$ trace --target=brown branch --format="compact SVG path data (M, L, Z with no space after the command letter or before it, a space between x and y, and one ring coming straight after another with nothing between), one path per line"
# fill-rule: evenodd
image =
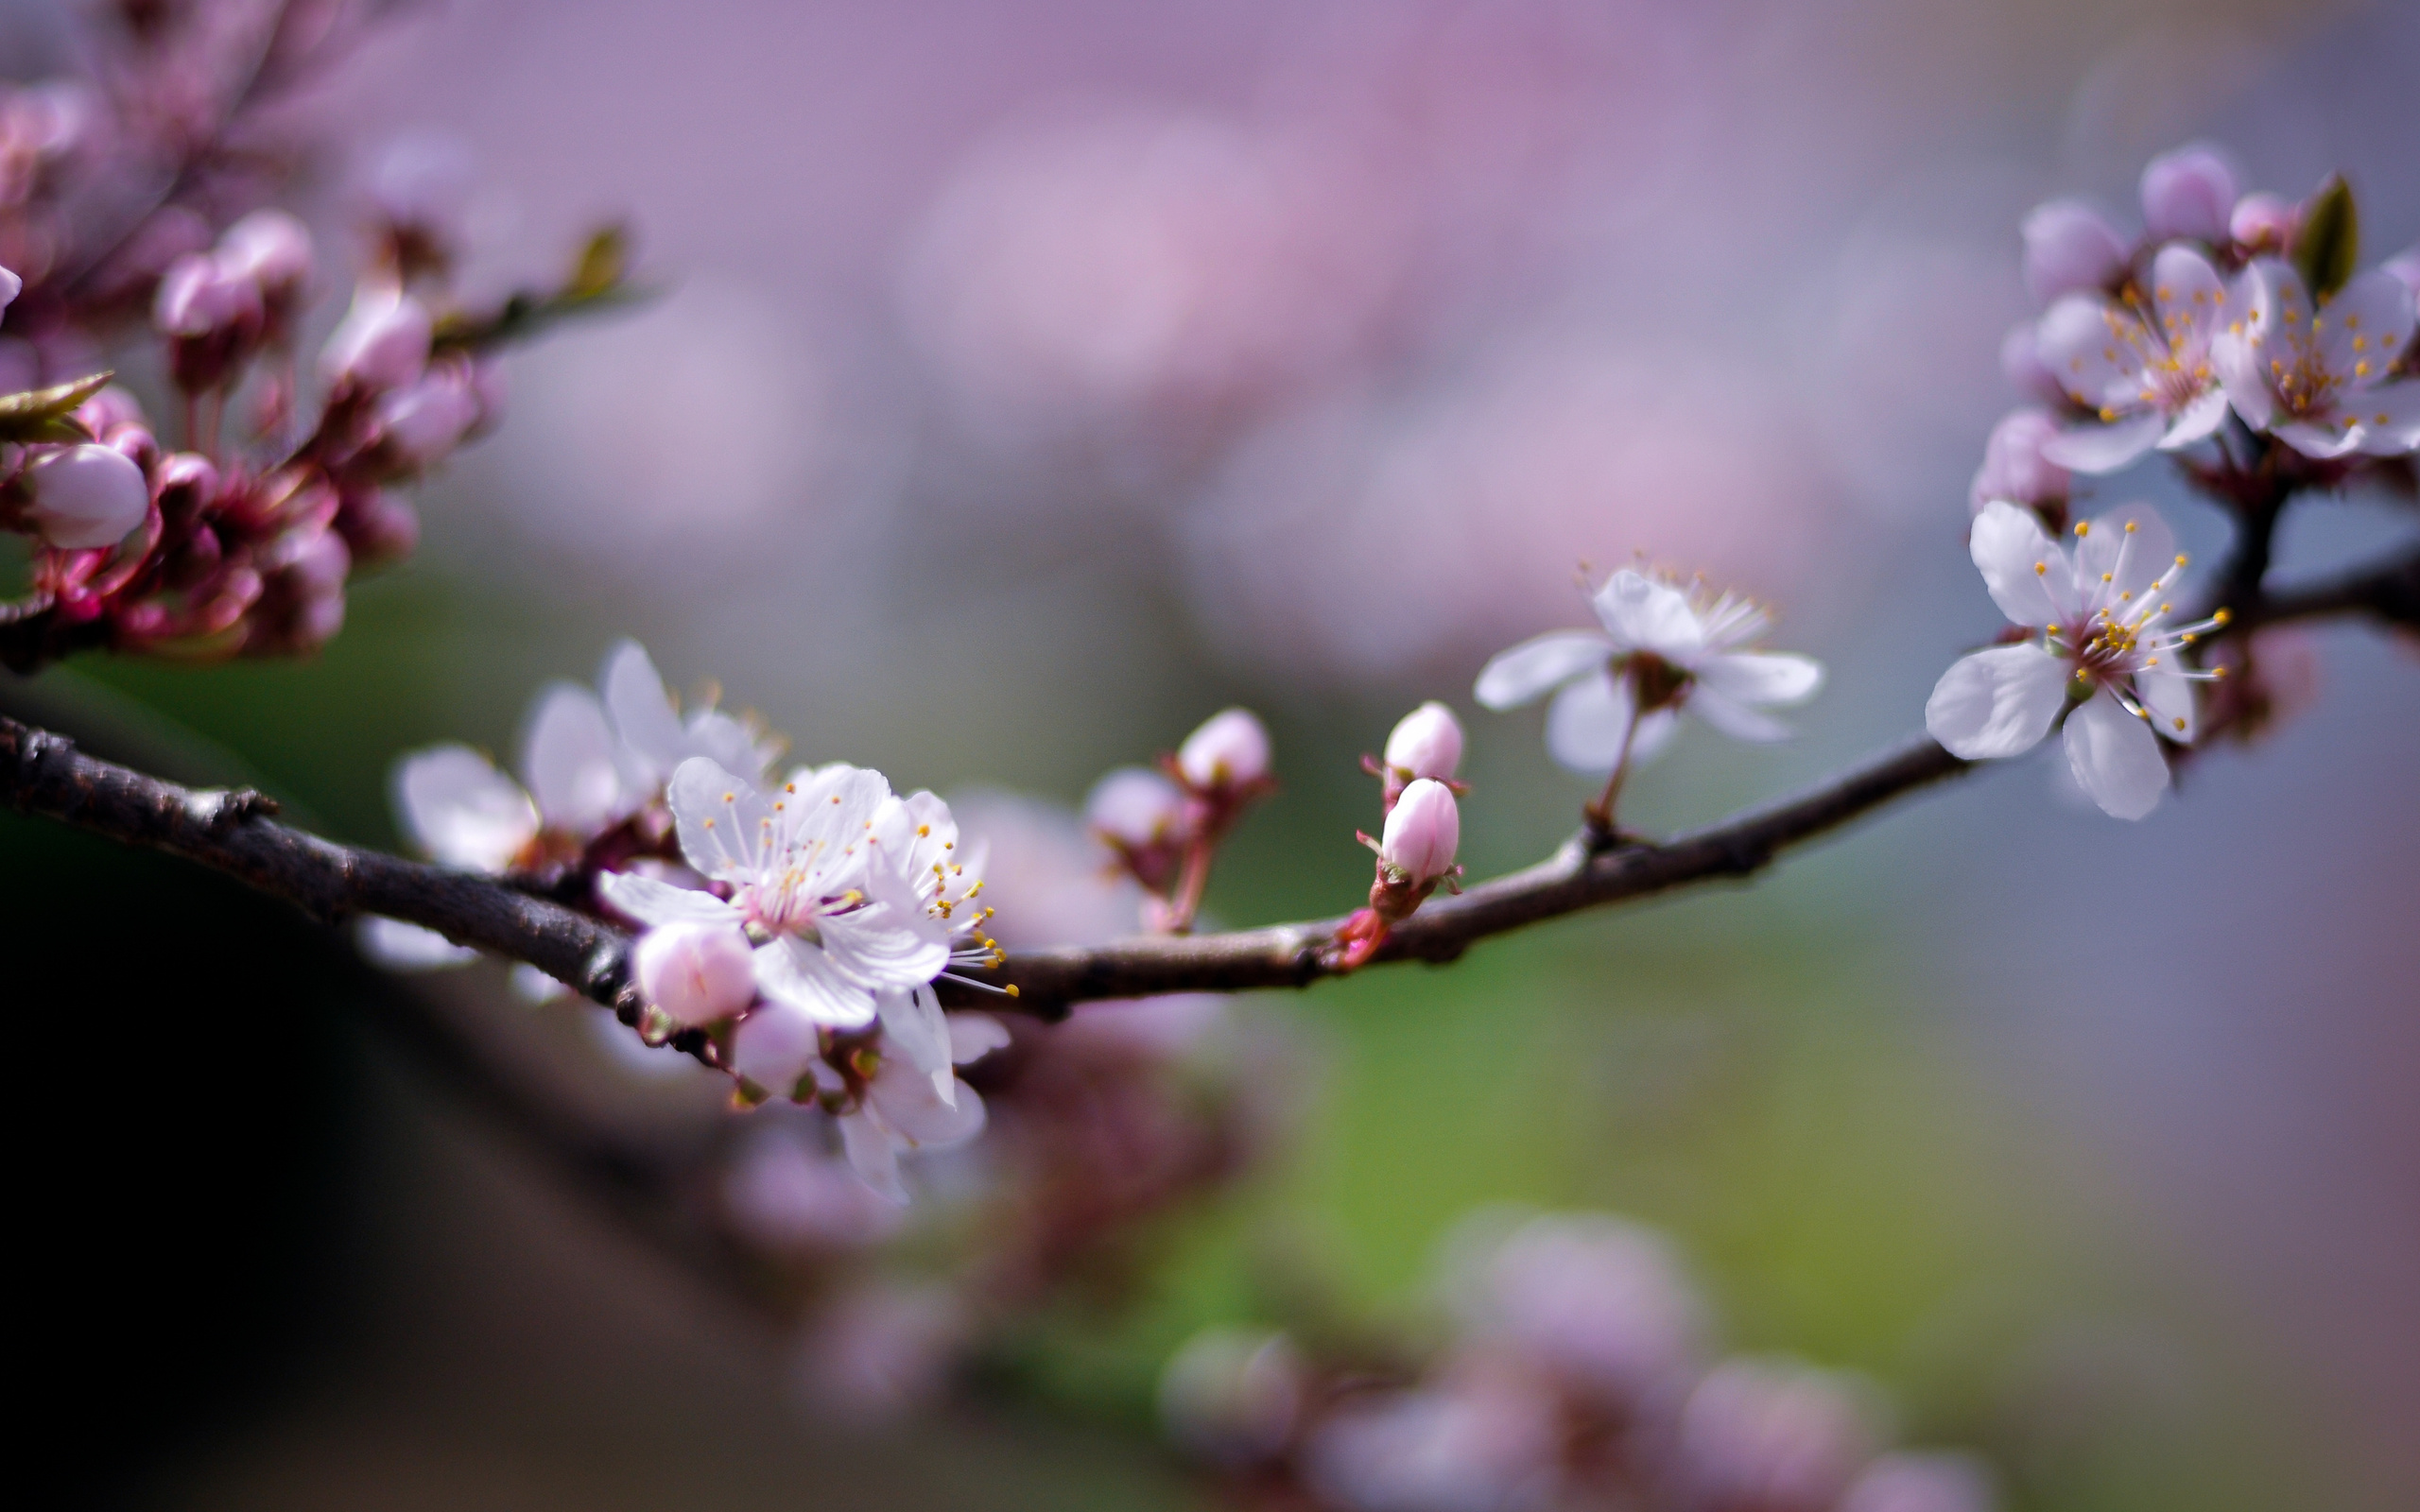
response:
M80 752L62 737L0 715L0 801L128 843L176 854L238 878L326 921L372 913L427 927L458 942L538 967L635 1024L644 1006L628 978L629 934L603 920L502 881L337 844L275 820L273 802L250 790L192 790ZM1448 962L1478 942L1533 923L1704 881L1748 877L1787 850L1837 829L1897 798L1966 771L1969 765L1926 738L1862 765L1801 796L1664 842L1592 843L1584 830L1544 862L1431 903L1397 928L1374 960ZM1137 937L1107 945L1013 952L987 980L1019 991L1011 999L943 981L945 1002L1060 1018L1077 1002L1188 992L1300 987L1327 974L1339 918L1211 936ZM2420 626L2420 551L2376 568L2246 603L2223 635L2287 621L2360 612L2401 627ZM716 1052L703 1035L690 1030L674 1042L710 1063Z

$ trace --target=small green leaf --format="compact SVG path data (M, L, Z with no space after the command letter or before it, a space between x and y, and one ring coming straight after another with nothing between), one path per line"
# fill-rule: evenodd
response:
M103 372L47 388L0 396L0 440L18 442L91 440L91 434L70 418L74 410L112 382L113 372Z
M2359 214L2349 185L2341 174L2331 174L2310 200L2292 249L2292 260L2314 299L2329 296L2350 280L2359 253Z
M580 251L569 280L558 297L564 301L584 301L619 287L627 274L629 240L626 229L618 225L602 228L593 233Z

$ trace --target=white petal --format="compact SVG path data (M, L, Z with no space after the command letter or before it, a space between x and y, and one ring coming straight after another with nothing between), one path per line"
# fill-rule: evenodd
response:
M2105 688L2077 707L2066 719L2065 740L2066 753L2077 781L2107 815L2125 819L2141 819L2157 806L2169 782L2169 768L2148 723L2126 711Z
M1770 743L1788 739L1793 733L1789 727L1707 687L1700 687L1692 692L1684 707L1719 730L1736 739L1758 743Z
M1703 626L1682 590L1628 569L1616 573L1591 599L1600 621L1619 650L1648 650L1677 663L1689 664L1705 646Z
M2349 455L2360 448L2361 437L2358 426L2348 426L2329 416L2327 424L2306 421L2284 421L2271 425L2270 433L2306 456L2325 461Z
M2420 380L2404 380L2350 395L2343 403L2357 410L2360 435L2356 449L2373 455L2396 455L2420 450Z
M923 901L894 868L879 860L863 872L866 903L848 912L826 917L819 921L824 954L841 975L872 991L903 990L928 983L948 965L948 927L925 910Z
M1970 536L1970 554L1996 605L2011 622L2036 630L2066 618L2064 605L2073 600L2069 559L2048 538L2034 512L2002 501L1993 501L1975 518Z
M586 689L569 683L555 683L543 693L531 717L524 744L523 777L546 824L582 838L600 833L624 814L620 748L597 698Z
M2118 603L2124 594L2138 597L2173 566L2177 553L2174 536L2162 516L2148 504L2135 503L2110 511L2090 521L2088 531L2079 539L2075 558L2076 577L2085 604Z
M759 1005L741 1021L735 1033L733 1069L738 1075L777 1095L789 1096L821 1054L820 1023L810 1015L786 1003L775 1000Z
M1601 670L1568 684L1553 700L1547 719L1546 741L1549 755L1568 768L1586 773L1608 773L1620 762L1634 718L1634 698L1628 679Z
M2041 741L2066 702L2068 673L2065 663L2034 644L1990 648L1962 658L1942 676L1926 707L1927 733L1954 755L1966 760L2002 759L2019 754Z
M707 892L680 886L636 873L606 872L599 875L596 885L601 902L642 925L653 926L683 921L740 927L744 920L739 909Z
M2173 243L2157 253L2151 271L2153 306L2169 347L2180 359L2196 359L2205 352L2207 344L2234 313L2228 307L2233 301L2223 278L2197 248Z
M1602 667L1613 652L1612 644L1603 635L1590 631L1566 631L1539 636L1491 658L1475 683L1474 696L1484 707L1500 712L1526 704L1593 667Z
M908 1063L886 1057L867 1091L868 1104L888 1130L910 1148L945 1148L974 1138L985 1125L985 1108L980 1097L960 1082L952 1100L945 1101L936 1096L930 1084Z
M960 1012L947 1015L952 1061L959 1065L969 1064L1009 1045L1011 1038L1007 1026L988 1013Z
M675 771L666 792L682 849L690 865L716 880L737 883L754 880L768 865L777 840L773 805L752 786L708 758L685 760Z
M2347 408L2360 408L2360 389L2380 382L2411 339L2414 327L2414 303L2411 291L2392 274L2375 268L2349 280L2321 313L2317 349L2329 372L2357 392L2346 397Z
M732 771L762 784L768 772L769 747L759 744L745 724L719 710L702 710L691 716L683 732L688 751L709 757Z
M905 1206L909 1198L900 1179L896 1148L890 1134L868 1113L862 1110L843 1116L838 1120L845 1154L857 1176L872 1189L891 1201Z
M1753 652L1713 655L1702 661L1696 672L1703 687L1737 703L1751 705L1792 705L1807 700L1820 689L1824 676L1822 665L1810 658L1790 653Z
M393 971L424 971L463 965L477 958L477 951L456 944L441 934L405 921L380 916L364 916L356 926L356 938L361 952L375 964Z
M1631 741L1630 762L1634 769L1651 762L1662 752L1678 728L1678 711L1668 707L1651 712L1639 719Z
M2177 414L2158 442L2159 451L2175 451L2207 438L2221 426L2229 410L2229 401L2223 387L2212 387Z
M453 744L411 754L398 763L394 779L395 802L405 831L415 845L441 864L490 872L502 872L539 832L539 815L523 789L475 750Z
M2136 674L2134 679L2135 692L2143 705L2152 713L2153 727L2159 735L2182 744L2190 744L2198 733L2193 682L2179 671L2164 666Z
M2229 403L2247 426L2256 432L2265 431L2275 420L2279 409L2276 397L2260 367L2256 344L2246 335L2231 331L2221 335L2213 345L2211 361Z
M645 649L633 640L623 640L610 650L597 681L619 738L643 764L653 782L666 782L689 752L676 711L661 678ZM745 769L725 762L734 770Z
M2168 422L2157 410L2144 409L2105 424L2083 423L2066 430L2043 445L2043 456L2073 472L2102 475L2126 467L2154 448L2167 429Z
M755 950L754 963L757 985L767 997L792 1007L821 1024L838 1029L859 1028L873 1021L876 1010L872 991L842 977L828 958L824 950L794 936L783 936Z
M2068 394L2089 410L2131 414L2143 406L2145 354L2166 351L2165 344L2150 333L2134 314L2099 296L2070 295L2057 301L2036 326L2036 350L2042 362Z
M930 987L918 987L906 991L880 991L875 994L876 1010L886 1040L919 1072L929 1078L935 1092L946 1102L953 1102L956 1081L951 1052L951 1036L946 1020Z

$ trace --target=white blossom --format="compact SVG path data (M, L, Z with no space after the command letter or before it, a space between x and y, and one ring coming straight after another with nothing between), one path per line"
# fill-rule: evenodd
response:
M2004 759L2031 748L2065 716L2065 748L2079 784L2114 817L2140 818L2156 806L2169 783L2169 768L2153 733L2186 744L2196 735L2192 683L2216 675L2188 670L2182 653L2197 637L2224 622L2224 612L2195 625L2171 624L2173 589L2187 564L2163 520L2147 506L2134 506L2078 525L2072 553L2052 542L2031 511L1995 502L1976 519L1969 550L1996 603L2029 638L1969 654L1942 676L1927 706L1927 729L1950 752L1967 760Z
M1615 574L1591 598L1603 630L1563 631L1539 636L1492 659L1479 674L1474 693L1483 706L1499 711L1526 704L1553 690L1547 726L1547 750L1563 765L1582 772L1603 772L1651 758L1671 734L1676 714L1684 706L1734 738L1758 742L1786 738L1789 729L1760 710L1796 704L1811 697L1823 682L1821 664L1804 656L1747 649L1747 644L1770 624L1767 612L1753 602L1727 593L1716 598L1628 569Z
M897 1203L908 1201L897 1165L902 1154L955 1147L974 1138L984 1127L985 1108L977 1093L959 1080L946 1095L930 1077L889 1042L887 1035L876 1042L874 1068L856 1107L842 1113L838 1120L844 1150L854 1169L874 1190ZM953 1064L965 1065L1007 1044L1009 1036L997 1021L981 1014L950 1015L947 1040Z
M2040 357L2073 400L2099 419L2069 430L2042 448L2048 460L2076 471L2101 474L2126 466L2152 449L2173 450L2208 438L2225 420L2228 402L2213 365L2212 345L2241 301L2201 251L2181 243L2163 248L2153 260L2148 290L2129 284L2119 295L2069 294L2044 315L2037 336Z
M2420 379L2388 379L2412 336L2415 320L2414 293L2400 278L2381 269L2359 275L2325 301L2313 301L2297 270L2282 261L2263 257L2247 269L2248 307L2216 348L2215 361L2228 399L2247 426L2272 434L2306 455L2325 459L2355 454L2395 456L2420 448Z
M26 522L51 546L62 549L84 549L112 546L145 520L150 507L150 490L141 466L112 447L95 444L72 444L44 452L25 468L24 476L30 502L25 511Z

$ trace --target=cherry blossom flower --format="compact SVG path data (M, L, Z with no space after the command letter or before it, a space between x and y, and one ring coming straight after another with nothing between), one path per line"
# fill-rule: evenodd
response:
M1687 1506L1774 1508L1778 1512L1822 1512L1832 1507L1874 1452L1870 1392L1854 1379L1790 1361L1737 1358L1718 1365L1692 1392L1680 1418L1675 1469Z
M1538 1214L1492 1243L1463 1244L1449 1275L1457 1314L1472 1335L1518 1353L1569 1390L1618 1415L1634 1416L1650 1403L1684 1389L1699 1368L1707 1326L1703 1305L1670 1244L1651 1229L1607 1213Z
M903 867L928 916L942 927L950 942L949 966L983 970L998 965L1003 957L997 942L982 931L993 911L974 902L982 887L983 845L973 841L961 852L959 830L947 803L927 790L886 802L874 824L874 834L885 854ZM915 1067L932 1078L936 1093L946 1103L956 1100L949 1030L937 998L928 984L877 995L877 1012L888 1039ZM984 988L982 981L945 971L956 979Z
M1996 1503L1990 1477L1983 1467L1966 1455L1898 1452L1878 1456L1852 1483L1837 1503L1837 1512L1994 1512Z
M614 909L650 927L687 921L746 930L752 943L755 984L768 1002L742 1021L738 1043L745 1057L751 1037L775 1036L786 1044L798 1041L805 1025L855 1030L875 1021L879 994L923 988L950 963L947 929L928 913L903 863L875 842L874 827L891 795L881 774L841 764L799 772L769 796L708 757L692 757L676 769L666 794L683 857L702 876L731 888L730 900L634 873L607 873L598 880L600 897ZM789 1083L752 1077L771 1090L787 1091Z
M2291 245L2300 224L2300 209L2277 195L2256 191L2240 198L2230 215L2229 235L2238 248L2248 252L2283 256Z
M2100 473L2117 471L2154 448L2172 451L2210 437L2225 420L2228 402L2213 366L2212 345L2238 299L2204 254L2186 245L2170 245L2153 258L2148 291L2130 285L2118 296L2072 294L2061 299L2043 318L2038 337L2041 358L2074 401L2098 416L2100 422L2072 428L2042 448L2048 460L2075 471Z
M887 1037L863 1056L873 1065L857 1105L838 1117L844 1150L855 1171L875 1191L900 1204L908 1200L897 1164L902 1154L952 1148L973 1139L984 1126L985 1111L980 1096L959 1080L946 1096L925 1074L890 1045ZM968 1064L1008 1044L1008 1031L997 1021L981 1014L957 1014L948 1018L949 1046L953 1065Z
M2389 380L2413 334L2415 316L2413 291L2391 272L2375 270L2357 276L2325 301L2313 301L2297 271L2286 262L2261 257L2247 271L2249 307L2216 348L2215 360L2227 397L2247 426L2273 435L2305 455L2325 459L2355 454L2395 456L2420 448L2420 380Z
M434 323L425 306L392 284L368 283L358 288L348 313L330 337L320 359L328 380L338 387L382 392L408 386L420 377L428 360Z
M1626 568L1606 580L1590 600L1604 629L1555 632L1534 638L1490 660L1476 681L1475 696L1483 706L1502 712L1555 692L1547 725L1547 747L1558 762L1579 772L1607 772L1650 758L1666 743L1684 706L1735 739L1763 742L1786 738L1789 730L1759 710L1805 702L1822 685L1823 668L1809 657L1745 648L1771 621L1762 607L1727 592L1716 598Z
M1995 601L2013 623L2040 636L1975 652L1944 674L1927 705L1927 729L1951 753L1968 760L2003 759L2030 750L2065 716L2065 746L2076 780L2104 812L2120 818L2141 818L2156 806L2169 784L2169 769L2153 732L2185 745L2196 737L2193 682L2217 676L2188 669L2182 652L2201 635L2225 622L2225 611L2193 625L2173 625L2171 595L2186 565L2163 520L2147 506L2134 506L2077 525L2074 551L2060 549L2031 512L1995 502L1974 522L1970 552Z

